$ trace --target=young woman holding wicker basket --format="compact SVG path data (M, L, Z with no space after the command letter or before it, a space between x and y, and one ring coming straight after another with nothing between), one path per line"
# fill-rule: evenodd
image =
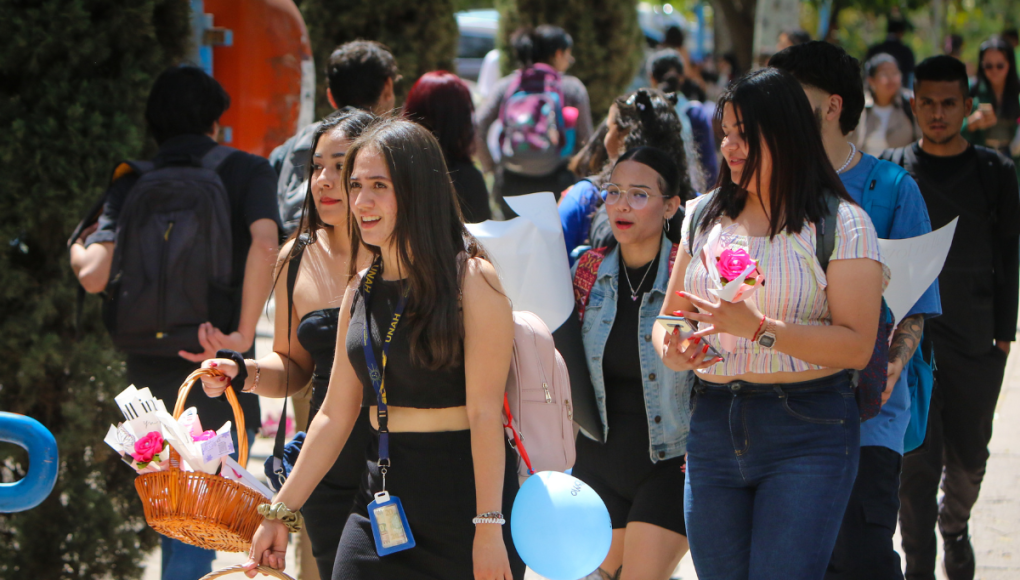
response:
M373 115L362 111L340 111L326 118L315 131L304 210L297 232L281 250L275 291L276 305L273 352L258 360L243 360L239 354L231 359L209 359L202 367L219 369L224 375L203 377L204 391L211 397L220 397L231 378L237 387L269 398L283 398L296 393L311 381L313 388L310 417L314 418L325 398L334 357L340 309L348 279L349 265L352 255L347 229L347 198L340 180L345 155L351 144L373 120ZM365 451L369 441L367 408L362 411L342 452L303 506L309 537L321 578L330 578L342 529L336 522L346 520L363 475ZM362 252L361 267L367 267L371 261ZM289 313L287 306L292 300L293 306ZM294 296L289 296L290 285Z
M325 401L311 426L299 460L254 537L248 568L252 578L259 563L283 570L288 528L295 528L292 513L301 508L344 445L356 423L363 403L371 404L372 437L366 475L340 541L332 578L355 579L443 579L510 580L523 578L524 564L515 552L506 521L517 490L516 461L503 436L501 418L503 395L512 352L513 328L511 305L502 291L497 274L465 227L437 140L426 130L406 120L386 119L373 126L349 149L342 179L350 195L352 264L357 263L362 243L374 257L371 268L352 279L340 310L340 327L349 331L338 337L336 348L349 356L336 356Z

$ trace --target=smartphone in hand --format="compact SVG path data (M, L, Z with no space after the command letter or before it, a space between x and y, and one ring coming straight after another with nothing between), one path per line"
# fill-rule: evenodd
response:
M664 315L656 316L656 323L664 328L667 333L672 333L675 327L679 329L678 337L686 342L697 330L690 321L683 317ZM722 354L717 351L714 347L707 342L705 342L709 349L706 355L706 360L715 357L725 360ZM684 347L688 346L685 343Z

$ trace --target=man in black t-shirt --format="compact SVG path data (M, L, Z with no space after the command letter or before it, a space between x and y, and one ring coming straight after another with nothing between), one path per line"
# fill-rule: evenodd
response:
M936 56L921 62L915 70L915 98L910 102L924 137L916 144L883 153L883 157L900 163L913 175L925 200L934 230L959 217L951 249L939 278L943 315L928 322L937 365L929 418L928 438L921 450L904 458L900 492L900 519L907 579L935 579L936 522L945 542L945 569L948 580L972 580L976 564L968 532L968 521L985 472L993 417L1011 344L1015 340L1020 272L1020 195L1012 161L993 150L969 144L960 134L964 119L971 109L965 65L950 56ZM940 480L945 494L940 505L936 501Z
M233 312L224 318L232 321L227 328L216 328L209 322L198 328L198 339L204 352L169 352L164 356L127 354L127 381L140 388L147 387L172 410L182 381L206 359L214 358L218 349L231 349L253 357L256 324L273 284L272 273L279 245L279 214L276 195L276 174L265 158L234 150L216 167L229 201L232 250L231 281ZM229 97L216 80L195 67L174 67L162 73L153 86L147 105L146 120L160 148L152 161L156 167L178 163L183 159L200 159L215 147L219 127L218 120L229 105ZM116 170L97 224L87 229L70 248L71 265L86 292L104 292L110 279L120 212L128 195L140 176L124 163ZM215 553L163 537L163 580L195 580L210 572ZM230 406L206 396L199 384L191 392L185 406L197 408L204 429L218 430L225 422L234 420ZM250 443L261 423L258 396L238 394Z

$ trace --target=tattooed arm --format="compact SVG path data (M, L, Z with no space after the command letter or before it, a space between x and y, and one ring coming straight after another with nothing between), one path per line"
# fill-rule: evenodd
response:
M924 324L924 315L918 314L903 319L894 331L889 351L889 361L887 385L882 395L882 404L884 405L891 395L894 387L908 362L913 356L920 343Z

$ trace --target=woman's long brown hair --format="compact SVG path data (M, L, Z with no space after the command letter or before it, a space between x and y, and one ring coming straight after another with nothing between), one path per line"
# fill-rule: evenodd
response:
M277 264L275 286L284 264L289 262L302 251L304 245L312 245L317 241L318 233L321 229L334 227L323 222L316 208L312 191L312 180L315 150L324 134L338 132L347 140L356 140L375 117L370 113L349 107L345 107L324 118L314 132L306 163L306 174L305 179L306 193L302 206L302 214L297 228L289 237L287 241L295 240L290 250L285 258Z
M386 118L375 121L348 150L341 181L348 185L358 155L365 150L379 151L386 160L397 201L397 217L391 240L395 245L400 264L383 264L407 274L408 302L405 314L410 326L411 359L414 364L433 370L446 369L462 362L464 329L460 308L460 291L467 258L484 257L483 249L464 226L463 218L440 145L431 132L414 122L398 118ZM363 247L378 256L381 249L364 243L357 221L351 213L354 200L350 198L348 226L352 250L350 274L356 274L359 250Z
M710 201L697 227L704 228L723 215L736 220L749 198L748 188L753 179L757 191L762 191L761 166L764 146L771 157L771 173L768 185L769 208L758 198L770 220L769 233L770 239L783 232L799 233L807 222L820 223L828 213L825 198L828 192L844 201L854 203L825 153L817 121L804 91L796 79L787 73L774 68L766 68L746 74L730 86L720 98L716 112L716 120L721 122L725 105L731 105L740 121L739 130L748 147L748 155L738 183L734 183L729 165L722 162L717 184L718 192Z

